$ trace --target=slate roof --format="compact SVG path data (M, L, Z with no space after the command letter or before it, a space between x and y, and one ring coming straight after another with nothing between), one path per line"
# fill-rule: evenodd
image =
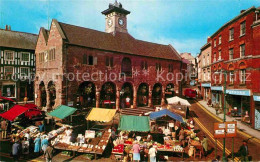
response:
M127 33L117 32L114 34L99 31L87 28L66 24L61 22L57 22L57 20L52 20L58 23L62 31L62 35L64 34L65 38L69 44L98 49L117 52L130 54L151 57L175 60L181 60L181 58L176 50L170 45L165 45L153 43L135 39L131 35Z
M7 47L23 49L35 50L37 40L38 36L39 35L28 33L19 32L15 31L12 31L0 29L0 47Z

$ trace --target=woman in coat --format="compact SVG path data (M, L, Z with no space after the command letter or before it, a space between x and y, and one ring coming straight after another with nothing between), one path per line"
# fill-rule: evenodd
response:
M34 151L35 153L39 153L40 155L41 142L40 135L38 135L36 139L34 141L35 146L34 147Z

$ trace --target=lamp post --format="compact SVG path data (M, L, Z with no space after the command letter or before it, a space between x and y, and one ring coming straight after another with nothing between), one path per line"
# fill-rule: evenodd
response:
M224 69L223 73L224 75L224 102L223 109L224 113L223 122L226 122L226 77L227 73ZM223 139L223 155L222 160L224 161L228 161L226 160L225 149L225 136ZM225 133L226 135L226 132Z

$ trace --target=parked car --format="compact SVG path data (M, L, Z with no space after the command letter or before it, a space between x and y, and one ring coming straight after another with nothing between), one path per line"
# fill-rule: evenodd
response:
M188 98L196 98L197 93L196 92L195 90L189 89L185 89L184 94L185 97Z

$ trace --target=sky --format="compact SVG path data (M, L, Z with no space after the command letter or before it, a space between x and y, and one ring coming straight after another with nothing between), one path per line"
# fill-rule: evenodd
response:
M200 48L206 43L208 37L218 30L224 24L238 15L241 10L250 8L251 6L260 7L260 0L117 0L123 4L123 8L131 12L127 17L128 31L134 38L151 42L166 44L171 44L179 53L188 52L195 56L200 52ZM114 3L116 0L0 0L0 27L3 28L6 24L11 25L11 30L38 34L40 27L44 27L48 30L48 16L49 14L49 25L52 19L57 19L58 21L101 31L105 31L105 17L100 13L104 10L108 8L109 3Z

